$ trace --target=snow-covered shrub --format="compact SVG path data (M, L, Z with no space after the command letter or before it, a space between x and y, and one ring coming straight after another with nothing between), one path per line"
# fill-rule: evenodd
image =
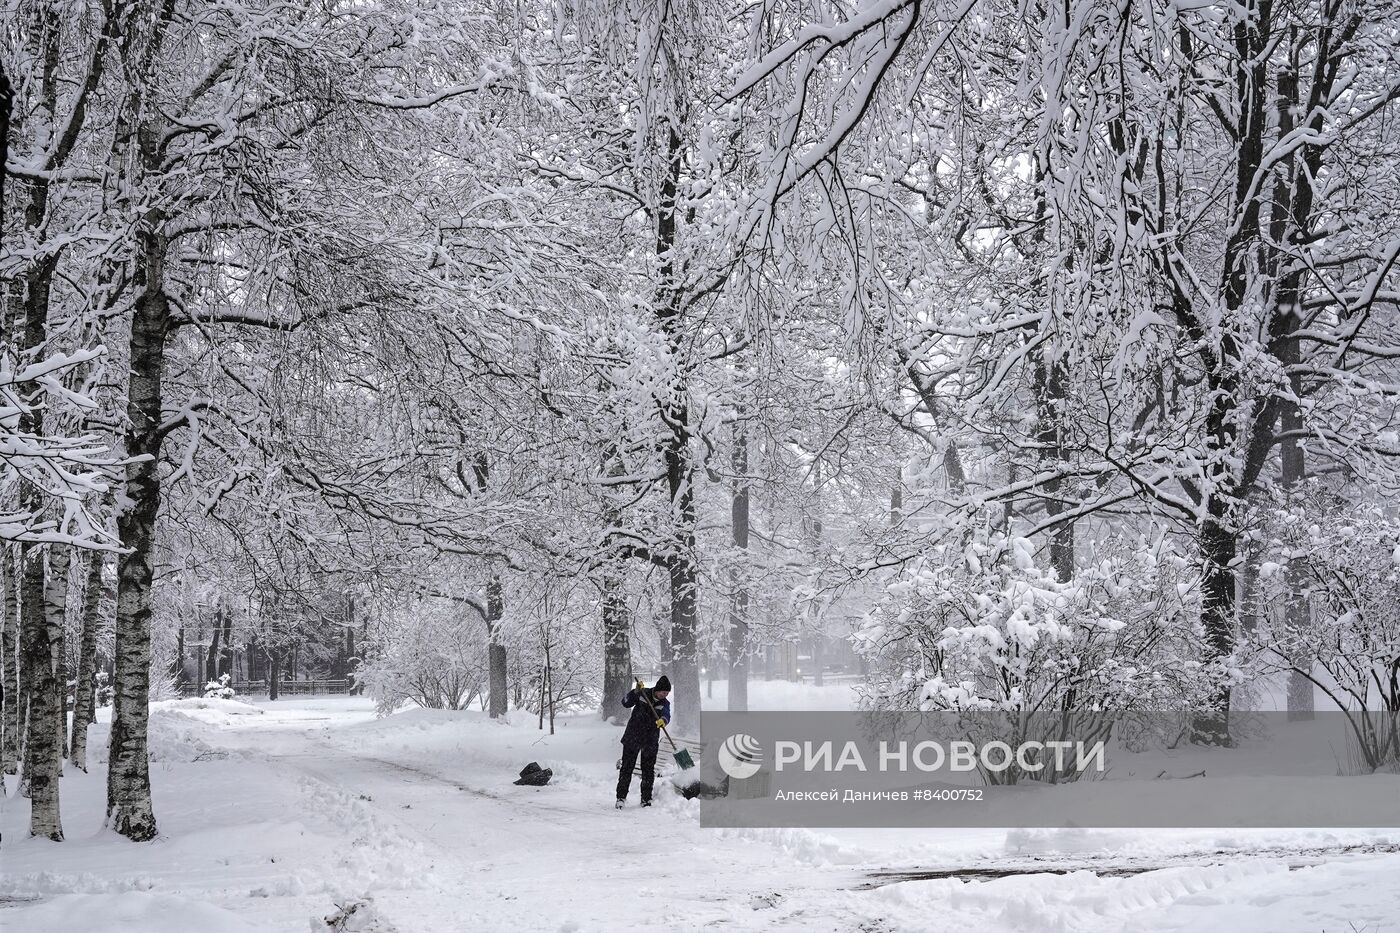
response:
M463 613L460 607L442 608L425 603L400 613L394 624L386 627L384 636L371 657L361 664L356 674L356 684L362 684L375 701L379 715L388 715L408 701L426 708L458 710L465 708L482 694L486 684L488 663L485 626L472 626L470 611Z
M336 910L323 918L313 917L310 921L310 930L314 933L396 933L396 928L378 911L371 897L336 904Z
M207 699L219 699L232 700L237 695L231 684L231 676L227 673L219 676L218 680L207 682L203 690L203 697Z
M1104 710L1177 708L1200 692L1202 679L1190 645L1195 596L1191 566L1162 540L1141 542L1126 555L1106 557L1078 571L1072 581L1062 582L1035 564L1033 543L1023 538L993 539L972 544L955 558L944 549L916 562L895 582L855 635L856 646L872 664L871 705L885 709L1046 711L1064 708Z
M1029 714L1128 713L1191 709L1209 697L1214 674L1200 663L1194 566L1159 537L1112 548L1064 582L1036 564L1031 540L992 537L972 542L960 553L944 548L913 564L890 586L853 638L871 668L865 704L875 709L1005 713L1009 721Z
M112 705L114 697L114 689L110 681L109 675L104 671L99 671L96 675L95 701L98 708Z
M1360 760L1370 771L1400 760L1400 523L1375 507L1349 507L1330 498L1283 511L1273 524L1273 535L1260 568L1261 596L1267 610L1250 642L1276 669L1298 671L1350 718ZM1290 614L1286 605L1294 592L1303 602L1303 611Z
M590 622L590 613L596 614L596 606L583 601L571 604L560 598L550 603L526 603L506 619L511 640L511 681L524 684L519 705L537 716L553 707L556 714L598 709L600 699L598 689L603 679L596 633Z

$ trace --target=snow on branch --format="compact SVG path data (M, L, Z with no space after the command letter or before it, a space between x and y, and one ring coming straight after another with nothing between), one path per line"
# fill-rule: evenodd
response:
M31 494L18 496L20 504L0 510L0 540L65 544L113 551L120 545L87 510L86 502L109 488L114 468L123 463L99 437L89 434L74 436L37 432L29 429L35 414L58 404L89 411L98 408L93 399L64 387L60 378L64 373L104 355L106 349L99 347L75 353L55 355L17 368L11 360L0 359L0 461L3 465L0 489L27 491Z

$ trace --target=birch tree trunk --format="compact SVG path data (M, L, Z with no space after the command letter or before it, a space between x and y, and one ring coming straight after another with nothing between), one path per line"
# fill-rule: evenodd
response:
M42 835L57 841L62 841L58 780L61 769L61 741L56 741L52 729L61 727L62 710L54 663L54 650L44 612L44 554L42 548L26 543L20 548L18 572L20 592L19 630L26 709L22 792L31 798L31 835ZM33 260L25 272L20 344L22 359L39 357L47 341L48 319L52 282L61 251L51 249ZM41 18L42 47L38 49L39 105L33 117L36 127L55 122L58 97L57 71L60 57L57 13L49 9L37 13ZM49 215L49 181L40 177L30 182L24 217L25 226L34 232L42 229ZM42 493L30 483L22 483L19 491L21 511L37 515L45 508ZM37 437L43 434L44 410L33 406L20 413L20 430ZM20 387L23 395L35 388L31 384Z
M83 601L80 639L76 672L75 701L71 728L70 761L86 773L87 769L87 742L88 728L95 716L95 691L97 630L100 622L103 591L103 569L106 555L100 551L92 551L88 565Z
M3 656L3 740L0 744L0 766L5 774L17 774L21 748L22 700L21 686L25 681L21 674L21 658L16 590L18 576L11 546L0 544L0 600L0 612L4 613L0 621L0 652Z
M31 799L31 835L41 835L59 842L63 838L59 805L63 720L62 688L56 664L57 657L44 607L45 586L44 553L40 547L26 543L20 550L20 628L27 707L24 774L23 782ZM28 354L38 355L47 342L49 309L53 277L59 261L59 250L52 250L34 261L26 273L22 345ZM54 120L57 106L58 26L56 12L45 11L40 98L42 102L36 121ZM32 181L25 209L25 225L32 230L41 229L49 214L49 183L45 180ZM20 488L21 510L36 515L45 507L40 491L26 482ZM44 432L43 410L32 408L21 413L21 430L39 437Z
M54 674L53 692L57 733L54 737L59 761L58 772L62 772L62 760L67 754L66 689L67 679L65 675L66 643L66 613L72 548L64 545L48 544L47 549L47 570L43 594L43 609Z
M164 284L167 242L158 229L159 218L147 217L138 236L141 290L132 313L125 454L135 459L126 467L126 486L117 515L118 535L126 550L119 556L115 651L114 705L110 744L106 821L116 832L138 842L155 838L157 827L151 799L147 745L149 708L150 630L155 534L161 499L160 457L165 345L170 325L170 307ZM154 153L143 153L143 161L155 158Z
M62 717L53 650L44 609L45 583L44 556L41 546L28 544L23 547L21 561L21 634L24 645L26 679L28 683L28 721L25 747L24 780L31 802L30 834L60 842L63 838L60 813L59 789L61 743L54 731L62 729Z

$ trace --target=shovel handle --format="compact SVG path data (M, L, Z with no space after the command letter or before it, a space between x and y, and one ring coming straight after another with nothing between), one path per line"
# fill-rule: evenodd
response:
M660 719L656 712L655 708L645 691L645 687L642 680L638 679L637 684L640 695L651 711L654 719ZM674 753L679 749L664 725L660 727L671 745Z

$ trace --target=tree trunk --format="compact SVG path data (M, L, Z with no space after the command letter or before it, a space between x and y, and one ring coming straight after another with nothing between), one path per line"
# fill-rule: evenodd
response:
M126 486L117 511L118 536L126 550L118 558L118 593L115 632L115 696L110 743L107 812L108 826L134 841L151 840L158 832L151 799L147 745L150 683L153 559L157 519L161 502L160 454L162 442L163 364L171 314L163 280L167 242L149 218L138 233L141 292L131 313L130 362L125 453L135 459L126 467ZM144 160L155 157L143 152Z
M21 590L20 623L27 707L24 784L31 799L31 835L41 835L59 842L63 838L59 805L63 719L63 694L59 667L43 601L45 593L44 551L36 545L26 544L21 547L19 573ZM59 258L58 251L52 251L34 260L25 277L23 345L27 355L37 359L46 343L52 280ZM44 113L50 120L56 115L57 87L55 75L59 53L57 13L46 10L41 85ZM25 222L29 229L38 230L47 219L48 181L38 180L30 183L30 196L26 205ZM20 511L38 516L46 506L41 492L30 483L20 484ZM27 409L20 416L21 431L37 436L44 432L43 410ZM35 386L20 387L26 396Z
M1240 633L1250 637L1257 632L1262 620L1261 579L1261 561L1262 555L1259 547L1245 540L1242 544L1242 553L1239 560L1239 568L1236 575L1237 581L1236 596L1238 607L1237 614Z
M281 671L280 654L269 650L266 653L268 669L268 696L270 701L274 701L280 698L280 687Z
M602 617L604 634L604 680L601 713L603 719L610 720L621 715L621 703L631 686L629 627L628 611L622 592L622 582L616 571L610 571L603 579Z
M688 530L682 531L680 549L667 561L671 587L670 644L672 655L670 678L678 698L676 719L676 733L688 736L699 736L701 704L697 635L698 621L698 574L693 557L694 541L693 527L694 514L689 492L683 492L683 514L689 513Z
M24 644L26 678L28 682L28 723L25 753L25 782L31 802L30 834L62 842L63 836L60 813L59 782L61 770L61 734L63 727L63 711L51 635L45 613L45 577L43 548L26 543L21 556L21 634Z
M540 714L544 715L546 702L548 707L549 729L550 736L555 734L555 713L554 690L552 675L552 662L550 641L547 636L544 646L544 674L543 683L545 691Z
M674 373L662 401L668 431L663 439L662 448L670 506L671 534L663 561L670 579L670 614L671 678L677 698L676 731L684 735L699 736L701 704L698 652L698 569L696 565L696 514L694 500L694 466L689 448L692 440L689 415L686 351L680 327L683 293L675 261L677 241L677 198L683 157L681 140L674 122L668 124L667 168L662 180L657 212L656 251L659 277L654 310L666 335Z
M97 631L100 623L105 555L100 551L91 551L84 591L80 640L76 671L75 702L71 729L70 758L74 765L84 771L88 771L86 758L88 727L95 718L95 692Z
M247 655L248 681L255 682L263 679L264 673L265 653L257 631L250 632L247 647Z
M220 611L216 609L211 625L211 633L210 642L204 657L202 666L204 683L212 683L218 681L220 649L220 641L223 634L223 629Z
M1252 1L1232 27L1239 72L1236 89L1239 116L1234 169L1235 179L1234 206L1238 214L1225 243L1222 277L1223 305L1218 338L1202 350L1207 354L1209 401L1205 426L1209 461L1203 503L1205 518L1198 533L1202 566L1202 622L1206 638L1206 663L1223 661L1232 653L1235 642L1235 561L1239 539L1237 510L1251 485L1238 465L1243 359L1236 332L1250 301L1253 267L1261 235L1261 204L1255 182L1264 156L1263 132L1267 123L1267 57L1263 52L1270 42L1271 22ZM1229 745L1230 687L1222 682L1212 698L1210 708L1195 717L1192 740L1200 744ZM1255 450L1268 449L1257 436L1245 440Z
M1302 431L1302 420L1296 400L1287 398L1282 405L1281 429L1284 439L1282 443L1282 482L1290 498L1305 477L1304 451L1296 435ZM1308 657L1294 657L1289 660L1294 668L1289 673L1286 708L1288 721L1307 721L1314 719L1315 705L1314 685L1303 668L1311 668L1313 659ZM1300 558L1288 561L1284 575L1286 591L1284 612L1286 629L1291 632L1304 630L1309 624L1310 607L1303 595L1306 571ZM1300 381L1296 375L1292 379L1295 394L1301 390Z
M1037 394L1040 424L1037 440L1041 446L1042 456L1049 460L1046 468L1053 470L1061 469L1067 457L1063 441L1064 405L1067 394L1065 369L1062 359L1048 362L1040 360L1036 367ZM1075 569L1075 525L1073 520L1064 520L1050 529L1050 565L1058 580L1065 583L1072 579ZM1044 484L1047 520L1053 520L1068 509L1062 497L1063 482L1057 478Z
M352 598L350 605L350 619L346 633L348 662L350 666L349 671L353 681L347 692L351 695L359 695L362 691L362 686L358 681L358 675L359 659L353 620L354 603Z
M1270 216L1270 241L1279 245L1309 232L1311 212L1314 200L1312 180L1321 174L1321 149L1316 147L1305 150L1305 167L1294 166L1289 172L1280 172L1275 183ZM1291 503L1306 477L1306 459L1301 437L1304 427L1299 401L1304 390L1300 374L1288 371L1289 395L1279 398L1281 465L1281 481L1287 500ZM1270 347L1286 372L1300 363L1301 350L1296 333L1301 325L1302 270L1293 270L1280 277ZM1299 104L1298 41L1295 37L1293 52L1277 76L1276 131L1281 139L1294 131ZM1314 719L1314 685L1303 670L1312 666L1313 658L1292 657L1287 690L1287 720L1302 721ZM1305 569L1299 559L1288 560L1285 570L1285 627L1293 633L1308 626L1310 611L1303 594ZM1330 82L1316 75L1317 91L1331 97ZM1307 114L1317 129L1317 114Z
M228 674L232 679L233 671L232 622L231 615L225 608L220 607L215 610L213 624L213 633L209 652L208 663L210 674L209 681L218 682L223 675Z
M1202 578L1202 622L1206 639L1207 661L1216 661L1226 658L1234 648L1235 595L1235 573L1233 565L1237 550L1237 534L1213 508L1211 517L1199 531L1199 544L1203 561ZM1231 692L1228 684L1221 684L1210 699L1209 707L1196 715L1192 728L1192 741L1197 744L1226 746L1231 744L1229 721Z
M501 623L504 613L502 580L499 574L493 574L487 585L487 617L489 664L489 718L503 718L508 712L508 681L507 648L501 641Z
M499 573L493 573L486 584L486 612L485 617L488 641L488 714L490 718L500 718L506 715L509 703L508 682L508 659L506 647L501 640L500 627L504 612L503 582ZM472 472L477 492L484 494L487 490L490 476L490 464L486 452L478 452L472 463Z
M734 447L730 463L735 477L731 500L732 543L738 552L730 571L731 599L728 646L728 709L735 712L748 711L749 609L750 605L748 552L750 527L751 491L748 475L749 465L747 436L741 421L734 426Z
M173 679L175 688L183 697L183 689L185 685L184 670L186 656L185 633L186 626L182 622L177 629L177 638L175 659L171 663L169 674Z
M57 733L54 737L57 747L60 775L63 761L67 754L66 615L72 547L52 543L46 546L48 564L44 587L43 606L45 624L48 630L47 638L50 648L54 673L54 702L57 712Z
M631 664L630 625L631 619L624 592L625 569L621 556L613 555L611 561L605 566L602 583L603 668L604 678L600 711L602 719L610 721L623 715L621 702L633 685L632 679L635 675ZM618 479L626 473L616 445L608 444L602 458L602 470L610 479ZM618 509L605 497L604 519L609 529L617 527L621 519Z
M3 741L0 745L0 766L5 774L17 774L21 748L22 700L21 685L26 681L21 675L21 657L19 631L19 614L16 590L19 580L12 547L7 544L0 544L0 605L3 617L0 621L0 653L3 657L3 670L0 674L0 679L3 683Z

